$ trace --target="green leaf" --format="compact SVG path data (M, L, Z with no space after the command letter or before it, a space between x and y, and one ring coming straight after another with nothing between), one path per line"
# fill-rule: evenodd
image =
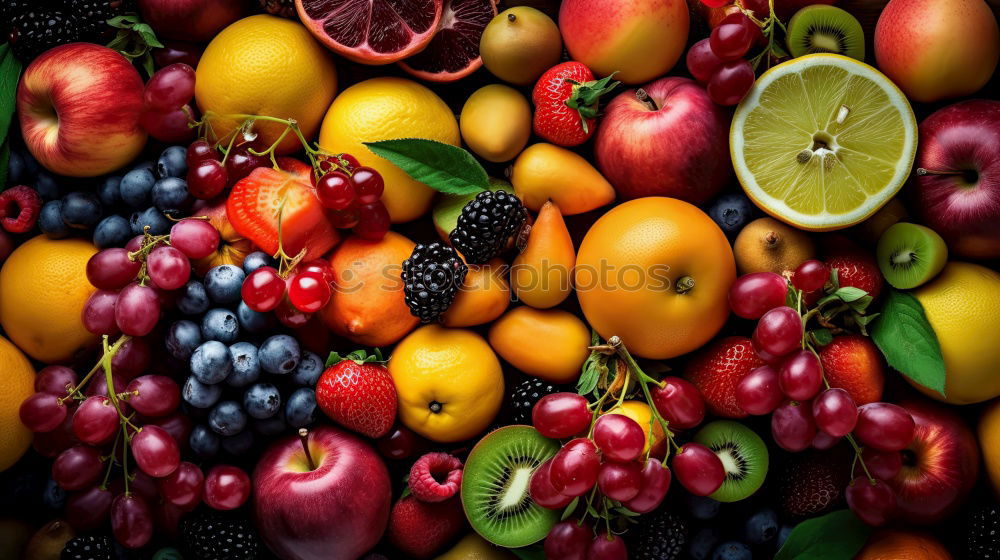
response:
M871 296L866 294L862 297L856 300L851 301L846 304L854 311L858 313L863 313L868 307L872 303L873 299Z
M809 333L814 343L820 346L824 346L832 342L833 336L830 330L826 328L820 328L811 331Z
M839 510L820 517L806 520L795 527L778 553L774 556L774 560L851 560L866 542L872 530L848 510Z
M440 192L451 194L470 194L489 189L488 175L485 170L467 150L440 142L425 139L407 138L364 143L373 153L388 160L399 167L414 179L423 183Z
M573 498L563 511L560 517L560 521L564 521L569 518L576 509L578 505L580 500L579 496Z
M335 351L331 351L325 363L326 368L346 360L352 361L359 365L367 363L381 363L385 362L379 349L376 348L370 355L363 349L354 350L346 355L342 355Z
M21 70L21 63L13 54L8 44L0 45L0 137L6 138L15 108L15 101L17 85Z
M835 296L846 303L850 303L859 300L868 295L867 292L858 288L849 286L845 286L837 289L834 293Z
M872 324L871 333L872 339L882 352L890 365L920 385L944 395L946 372L941 350L935 332L925 316L922 306L918 300L907 292L889 289L878 320Z
M528 547L508 549L513 553L521 560L545 560L545 554L541 545L533 545Z

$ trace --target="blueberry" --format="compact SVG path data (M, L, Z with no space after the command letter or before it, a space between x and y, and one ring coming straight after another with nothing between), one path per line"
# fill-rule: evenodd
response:
M78 229L90 229L94 227L100 219L101 215L101 205L97 197L92 193L78 192L72 192L63 197L61 212L63 222L71 228Z
M211 458L218 454L221 442L217 435L212 432L208 427L202 424L198 424L193 429L189 438L189 445L192 451L201 458Z
M314 387L325 368L324 361L315 353L308 351L304 351L301 356L299 364L291 376L292 381L297 385L301 386Z
M779 533L779 524L778 517L775 511L771 509L762 509L749 517L745 524L745 537L747 542L752 545L761 544L774 538Z
M145 170L155 174L156 166L155 161L147 160L137 163L131 167L132 170Z
M50 478L46 483L42 496L43 505L49 510L60 511L64 508L66 500L66 491Z
M216 308L208 311L202 319L201 327L202 335L205 340L210 340L219 341L225 344L231 344L237 340L239 336L239 323L237 317L232 311L222 308Z
M257 383L247 389L243 397L243 405L248 414L255 419L266 419L275 415L281 407L281 396L279 390L273 385L269 383Z
M171 324L165 339L165 345L171 356L178 360L186 362L189 361L195 349L201 345L203 341L200 329L197 324L189 320L180 320Z
M240 326L243 330L252 333L258 333L268 331L273 327L274 321L274 315L271 313L260 312L250 309L242 300L237 307L236 313L239 320Z
M245 274L242 269L234 265L227 264L214 267L205 275L204 284L210 299L217 304L228 304L235 303L241 300L241 289Z
M190 359L190 368L192 373L201 383L216 384L224 380L232 370L232 363L228 347L220 341L206 341L196 348Z
M712 519L718 515L720 508L720 502L711 498L687 494L686 496L687 504L693 518L699 520L708 520Z
M55 239L62 238L69 234L69 229L62 220L62 200L54 200L45 203L41 208L37 224L41 231L49 237Z
M48 172L43 170L39 172L34 184L35 188L44 202L60 198L60 188L55 178Z
M174 214L180 213L190 208L193 198L189 192L187 182L183 179L172 177L166 177L156 182L152 192L152 198L154 206L161 211L165 213Z
M176 301L176 306L182 313L190 315L199 315L203 313L208 309L210 302L207 293L203 284L196 280L189 280L181 290Z
M247 423L247 416L238 402L229 400L221 402L212 409L208 417L208 423L212 430L223 436L231 436L240 433L245 427Z
M107 176L99 184L97 188L97 195L102 205L107 208L113 208L122 202L120 191L120 184L123 178L119 176Z
M29 183L38 177L39 173L43 171L42 167L34 157L28 150L20 151L24 165L24 175L21 182L31 184Z
M712 560L753 560L753 555L751 549L745 544L734 541L727 541L716 548L712 556Z
M708 560L716 546L720 538L718 531L714 528L710 527L703 527L693 536L688 550L691 557L695 560Z
M221 395L222 388L217 385L208 385L201 382L194 376L189 376L186 381L182 389L182 396L185 402L196 408L209 408L217 402Z
M253 421L254 430L260 435L264 437L272 437L282 433L287 429L287 424L285 420L283 410L279 407L279 412L270 418L262 420L257 420Z
M26 176L26 169L24 157L20 151L16 150L12 150L9 154L7 173L7 186L23 184L31 182Z
M791 525L783 525L780 529L777 536L775 543L777 549L781 548L795 527Z
M709 206L708 213L711 218L723 231L728 237L734 237L750 221L756 216L756 208L750 200L742 193L733 193L720 196Z
M185 176L187 172L186 154L188 150L183 146L172 146L165 149L161 154L156 164L156 169L157 173L160 178L171 177L176 178Z
M266 266L276 267L276 261L269 255L262 251L256 251L247 255L243 261L242 268L247 275L259 268Z
M117 214L113 214L101 220L97 225L94 231L93 240L95 246L99 249L103 249L113 247L122 247L133 237L130 225L127 219Z
M140 212L134 212L130 218L130 224L134 236L143 234L145 226L149 226L149 233L152 235L166 235L172 226L172 222L154 207L150 207Z
M299 345L295 338L288 335L274 335L265 340L260 347L258 353L262 369L273 374L287 374L295 370L298 365L301 354Z
M253 383L260 377L260 370L257 347L251 343L243 341L230 345L230 353L232 361L232 371L226 379L226 383L233 387L244 387Z
M120 197L123 202L133 208L144 208L149 204L153 187L156 181L156 178L151 170L139 167L135 167L124 175L120 182Z
M309 425L315 421L316 404L315 391L311 388L300 388L293 392L289 397L286 404L285 411L286 422L293 428L300 428Z
M248 430L245 430L236 435L222 438L222 446L225 451L231 455L238 456L246 454L252 447L254 443L254 438L252 432Z

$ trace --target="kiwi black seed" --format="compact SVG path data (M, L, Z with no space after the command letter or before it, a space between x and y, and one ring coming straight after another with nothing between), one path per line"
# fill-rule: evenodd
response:
M817 4L805 7L797 12L790 20L787 27L787 45L792 56L796 57L817 53L832 53L846 56L863 61L865 54L864 32L858 20L845 10L833 6Z
M766 444L754 431L742 424L733 421L719 420L707 424L695 435L694 440L708 447L718 455L723 464L726 474L725 479L721 487L709 497L721 502L734 502L747 498L756 492L764 481L768 469L769 459Z
M461 487L461 498L469 523L483 538L499 546L515 548L529 545L543 539L558 520L559 512L543 508L534 503L529 494L530 478L539 465L556 454L559 448L558 443L542 436L531 426L515 425L497 429L483 438L470 452L464 468Z
M929 228L913 223L899 222L889 227L879 239L876 250L876 257L880 270L890 285L898 289L912 289L925 283L938 274L946 264L948 255L947 247L941 236Z

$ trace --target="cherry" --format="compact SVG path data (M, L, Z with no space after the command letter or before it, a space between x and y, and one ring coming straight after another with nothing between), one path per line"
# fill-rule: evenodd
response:
M319 179L316 185L316 193L322 205L327 209L340 211L345 210L354 204L357 198L356 189L353 179L342 171L332 171Z
M817 430L811 411L811 405L807 403L800 404L793 402L779 407L773 413L771 419L772 436L777 444L785 450L793 452L801 451L809 447L815 437Z
M596 444L606 459L625 462L637 459L645 447L645 431L637 422L628 417L618 414L605 414L598 418L594 426L593 438Z
M725 469L720 459L711 449L701 444L689 442L680 447L672 461L673 470L679 482L690 492L698 496L706 496L716 491L721 486L725 479Z
M641 514L653 511L661 504L669 489L672 477L671 471L656 458L648 458L641 471L641 483L639 493L633 498L622 504L629 510Z
M266 312L274 310L281 303L286 291L286 283L275 268L268 266L262 266L246 276L241 288L241 295L242 299L250 309L259 312Z
M778 375L771 366L766 365L753 369L739 381L735 389L735 395L738 406L750 415L764 415L773 412L785 398L780 388Z
M787 281L781 276L772 272L758 272L740 276L733 284L729 291L728 298L730 307L735 314L743 318L752 319L758 319L772 309L786 305Z
M552 485L550 477L550 471L552 460L550 459L541 464L532 474L529 485L529 494L534 502L543 508L552 509L560 509L566 507L573 499L573 497L560 494Z
M219 160L219 153L207 140L200 138L189 145L186 151L186 161L188 168L193 168L199 163L206 160Z
M589 526L575 519L570 519L556 524L552 528L545 539L543 546L546 559L575 560L586 560L586 556L593 538L593 531Z
M213 159L205 159L190 167L186 177L189 191L193 197L204 200L211 199L221 194L229 183L229 173L222 163Z
M353 228L360 222L360 214L357 206L352 206L347 209L340 211L332 210L327 213L328 218L334 227L342 229Z
M904 408L894 404L881 402L876 402L863 405L859 407L856 427L854 433L863 445L882 451L899 451L906 448L913 440L915 428L915 423L911 415Z
M872 481L862 475L854 479L848 486L845 492L846 501L850 509L864 522L873 526L881 526L891 519L895 512L897 503L895 495L890 487L884 482L880 480Z
M589 403L586 398L575 393L561 392L544 396L536 402L532 410L532 425L545 437L556 439L565 439L581 433L589 427L592 419L591 412L588 407Z
M580 496L593 488L597 481L598 472L600 467L600 461L594 441L586 438L577 438L569 442L553 457L550 469L550 479L557 492L572 497Z
M601 466L598 474L597 485L602 494L616 501L625 502L637 496L642 486L642 465L635 461L623 463L611 461L605 461Z
M253 142L248 142L233 148L231 152L226 159L225 167L227 171L230 186L249 175L255 169L259 167L264 167L269 165L269 158L264 155L257 155L250 152L251 149L258 152L262 149Z
M409 429L398 424L386 435L380 438L376 441L378 449L383 456L389 459L399 460L407 458L413 455L417 447L417 436Z
M357 200L362 204L371 204L379 201L384 191L384 182L383 178L378 171L370 167L365 166L355 167L352 177L354 183Z
M812 259L801 263L795 270L791 280L793 286L804 292L813 292L822 288L830 276L830 270L825 264L818 260Z
M842 437L853 431L858 419L858 409L850 395L846 390L839 388L832 388L824 391L815 398L812 405L812 413L818 428L827 434L836 438Z
M288 299L295 308L304 313L314 313L326 306L331 296L331 288L324 275L319 273L309 271L297 273L288 285Z
M376 241L382 239L389 230L391 225L391 218L386 207L382 201L378 200L368 204L362 204L357 208L358 216L358 222L353 228L354 233L363 239L372 240Z
M209 507L219 510L230 510L238 508L246 502L249 497L251 489L250 480L246 472L237 467L226 465L219 465L212 468L205 477L204 486L204 501Z
M792 399L802 401L811 399L818 393L823 383L823 370L818 356L809 350L800 350L790 354L779 369L779 384L783 393Z
M662 380L663 387L654 387L651 391L653 403L659 413L668 423L670 428L687 429L695 427L703 421L705 414L705 405L703 397L695 385L679 377L667 377Z
M284 298L274 310L275 317L285 326L292 329L297 329L306 325L309 321L313 314L301 311L293 306L287 298Z

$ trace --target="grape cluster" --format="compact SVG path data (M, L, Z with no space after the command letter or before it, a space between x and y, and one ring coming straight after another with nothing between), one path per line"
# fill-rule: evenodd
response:
M177 143L189 140L195 133L190 125L193 121L194 112L190 104L194 96L195 70L190 65L178 62L166 66L154 73L145 86L143 94L143 106L140 118L140 124L150 136L163 142Z
M888 521L895 506L895 496L885 482L897 474L901 466L901 451L912 441L915 425L913 418L903 407L883 401L857 406L847 390L831 386L825 380L821 361L813 348L814 340L805 333L805 325L815 312L811 311L804 317L798 309L785 304L793 297L801 309L801 301L816 300L836 277L825 263L811 259L798 266L789 281L775 273L766 272L747 274L736 280L729 294L730 307L738 316L758 320L751 339L754 350L766 364L751 371L736 386L736 402L745 412L755 415L771 414L771 430L775 442L786 451L797 452L810 448L829 449L845 438L852 446L863 473L851 482L846 493L849 506L861 519L873 525L881 525Z
M731 106L738 104L752 87L755 81L754 65L745 58L753 46L762 44L766 41L761 26L740 9L725 16L712 31L709 38L698 41L687 51L686 64L690 73L697 81L706 86L710 98L718 105ZM741 0L742 7L756 17L766 17L770 13L767 0ZM727 1L702 0L703 4L715 8L724 6Z

